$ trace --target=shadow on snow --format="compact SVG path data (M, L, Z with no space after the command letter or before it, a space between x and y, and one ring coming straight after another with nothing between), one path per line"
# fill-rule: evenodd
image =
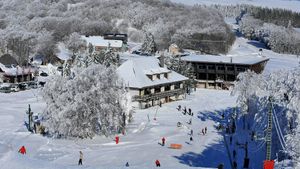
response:
M174 158L178 159L180 163L184 164L191 167L207 167L214 168L218 167L219 164L223 164L225 169L226 168L230 168L230 164L226 150L223 140L218 140L220 141L215 144L211 144L207 146L205 150L199 153L191 152L187 152L179 156L174 156ZM206 111L197 113L197 117L202 121L210 120L215 121L215 122L220 124L224 124L228 121L229 115L233 112L233 108L227 108L223 110L217 110L213 112ZM224 118L223 119L222 114L224 114Z

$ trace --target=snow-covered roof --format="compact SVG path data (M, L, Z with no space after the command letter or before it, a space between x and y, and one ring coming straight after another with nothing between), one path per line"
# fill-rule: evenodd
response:
M102 38L104 37L98 36L91 36L85 37L87 36L81 36L81 38L87 42L87 46L90 42L93 46L108 47L110 44L110 47L115 48L121 48L123 45L123 41L119 40L107 40Z
M72 52L67 49L64 43L59 42L57 45L58 51L58 53L56 53L57 57L62 60L67 60L71 59L72 53Z
M0 63L0 68L4 73L5 76L9 76L24 75L33 73L37 70L35 68L30 66L28 67L23 67L11 65L4 65Z
M182 60L190 62L199 62L218 63L227 63L238 64L251 65L265 61L267 61L270 59L263 57L262 57L256 54L254 55L247 55L237 56L239 55L232 56L226 55L228 56L222 55L200 55L192 54L187 56L181 57Z
M163 84L176 82L181 81L188 80L188 78L182 75L175 72L159 66L159 61L157 58L153 57L146 57L142 58L135 58L129 59L120 66L117 70L117 71L119 75L124 81L125 85L127 85L131 88L141 88L158 85ZM160 79L151 80L147 75L148 73L152 74L169 73L167 78L163 76L160 77Z

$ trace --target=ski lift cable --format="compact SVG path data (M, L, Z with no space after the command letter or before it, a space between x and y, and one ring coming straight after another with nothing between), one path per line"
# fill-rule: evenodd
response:
M263 148L266 142L264 141L254 150L250 150L249 148L249 152L254 153L256 153L257 152Z
M282 140L284 144L285 147L286 145L286 143L283 136L282 131L280 127L278 119L275 112L275 109L272 103L273 114L272 112L274 123L275 121L275 128L277 125L278 131L280 133L277 133L279 137L281 137ZM283 111L282 109L281 113Z
M275 128L277 133L280 144L284 151L285 149L285 147L283 143L280 135L278 130L279 130L277 125L275 121L276 121L274 115L272 115L273 120L275 124Z

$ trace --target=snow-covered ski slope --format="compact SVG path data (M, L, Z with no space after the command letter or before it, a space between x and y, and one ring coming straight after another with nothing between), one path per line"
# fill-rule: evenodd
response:
M257 6L272 8L280 8L290 10L297 12L300 12L300 1L298 0L170 0L173 2L180 3L188 5L202 4L207 5L212 5L216 4L225 5L247 4Z
M1 169L19 169L23 168L34 169L52 169L99 168L110 169L123 168L128 160L131 168L137 168L141 169L154 168L154 160L159 159L163 168L183 169L192 167L199 168L215 168L219 163L223 163L228 167L227 153L223 143L223 137L214 128L215 120L220 118L220 113L229 108L235 106L235 98L230 96L228 91L203 90L199 90L188 96L186 100L165 104L160 109L156 107L144 110L138 110L134 117L134 122L128 126L128 133L124 136L120 135L120 144L116 145L112 138L97 137L91 140L56 140L27 132L23 123L26 108L30 103L33 112L42 112L45 105L40 97L36 97L38 90L33 90L7 94L0 94L1 99L0 104L0 159ZM195 116L184 115L176 109L179 104L193 110ZM170 143L176 143L184 145L181 150L176 150L168 148ZM80 149L84 154L83 167L77 167ZM27 149L27 155L22 155L16 152L23 144ZM194 141L190 142L188 134L192 128L194 132ZM162 146L158 144L163 136L166 138L166 146ZM199 134L204 127L208 127L208 132L205 136ZM177 127L177 122L183 123L184 127ZM156 120L153 120L156 110L158 110ZM187 124L190 118L192 118L192 125ZM150 118L150 123L148 120L148 113Z

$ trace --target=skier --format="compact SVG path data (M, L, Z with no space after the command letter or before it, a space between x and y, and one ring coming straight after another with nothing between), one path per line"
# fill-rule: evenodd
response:
M78 165L82 165L83 155L82 151L79 151L80 155Z
M26 155L26 150L25 146L22 146L19 150L18 152L24 155L25 153Z
M160 167L161 165L160 166L160 161L158 160L155 161L156 167Z
M191 115L191 109L189 107L188 112L188 114Z
M165 138L163 136L162 141L162 146L166 145L165 144Z
M127 167L129 167L129 163L128 162L124 165Z
M207 127L205 127L205 135L207 132Z
M120 143L119 142L119 136L116 136L115 139L116 144Z
M190 141L193 141L192 135L190 138Z
M190 135L193 136L193 129L191 129L191 131Z
M181 111L181 105L178 105L178 106L177 110L180 111Z
M187 110L185 106L184 109L184 116L187 112Z
M202 134L205 135L204 129L202 129Z

